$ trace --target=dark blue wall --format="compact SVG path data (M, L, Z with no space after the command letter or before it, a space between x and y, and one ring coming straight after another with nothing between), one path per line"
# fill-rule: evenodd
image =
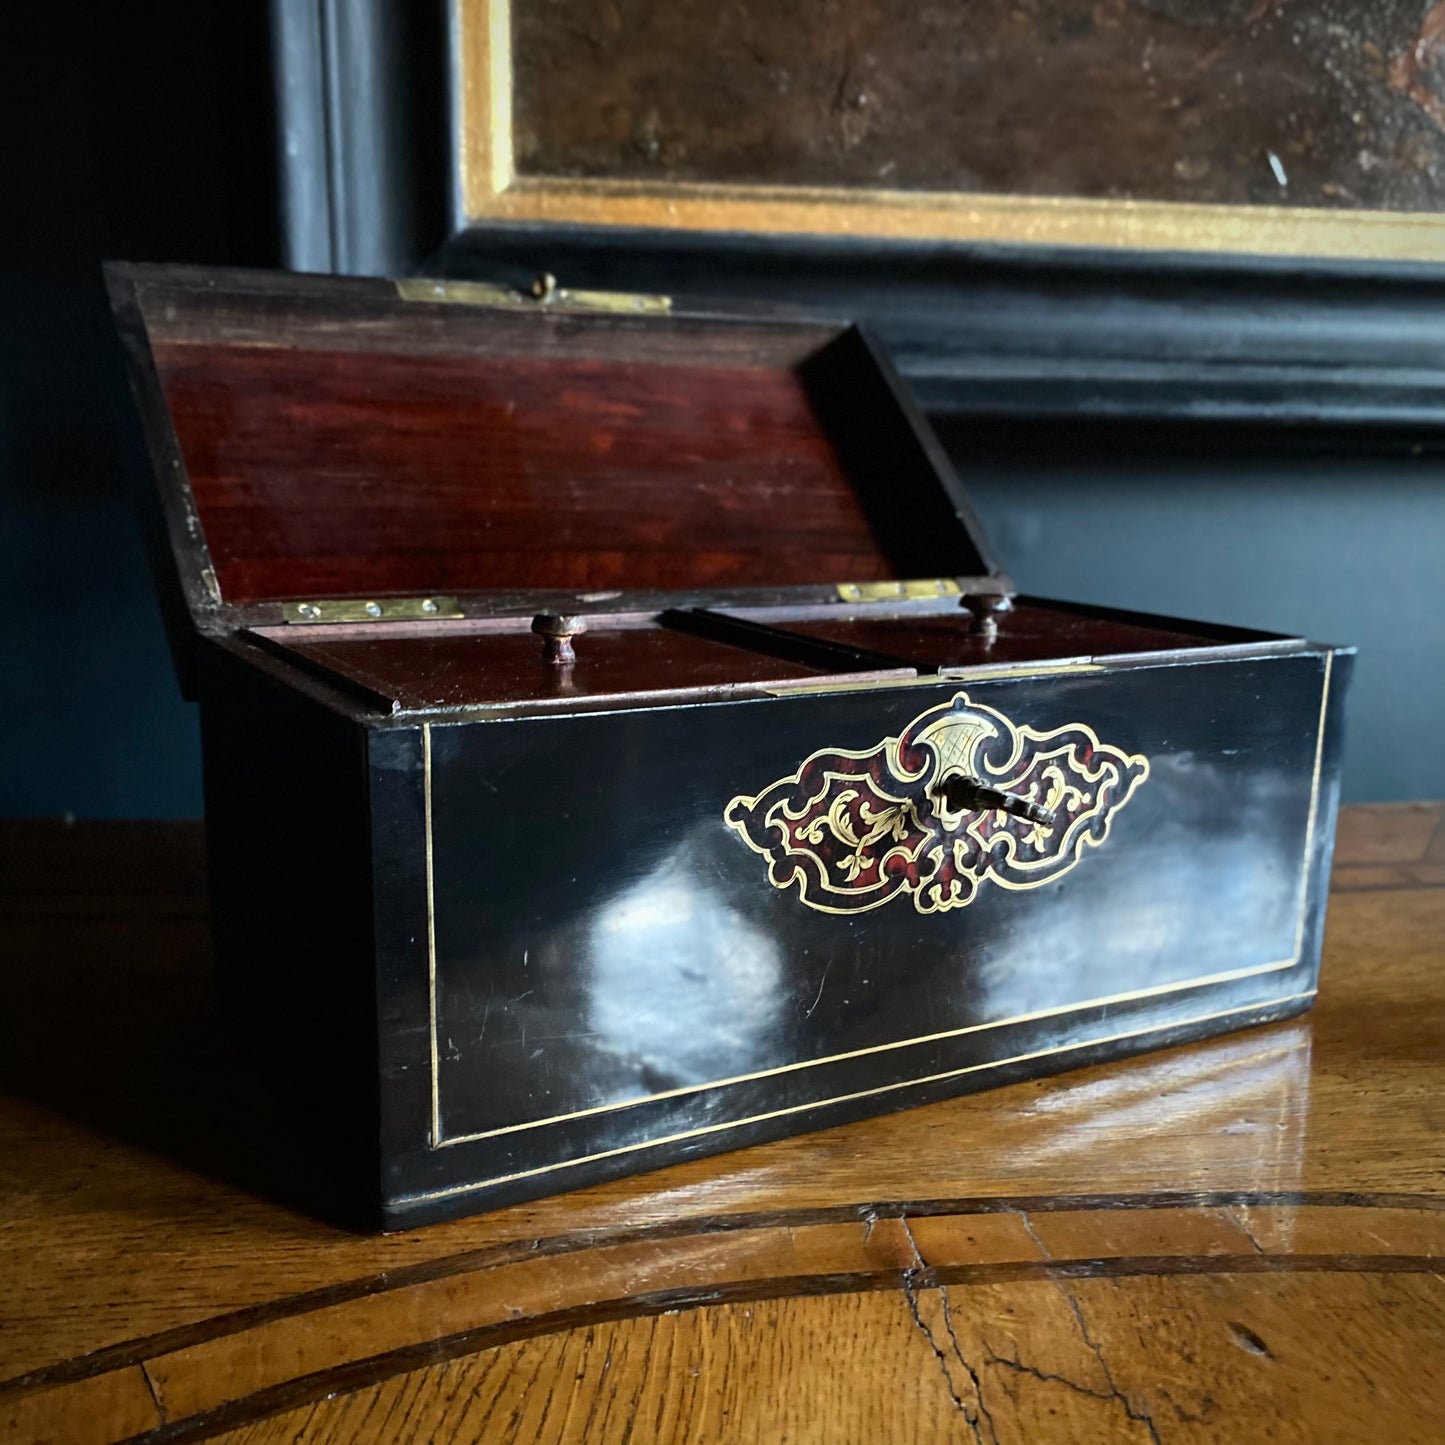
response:
M53 280L0 291L7 361L19 361L0 395L0 648L7 682L0 720L0 753L7 761L0 783L0 815L189 816L200 811L197 729L193 711L180 701L153 596L131 495L141 462L129 442L127 393L103 300L88 287Z
M274 266L278 254L266 5L151 0L143 6L0 6L0 104L8 106L0 166L0 554L0 815L146 816L195 814L200 808L196 723L172 680L129 495L145 473L132 439L131 407L98 268L105 257Z

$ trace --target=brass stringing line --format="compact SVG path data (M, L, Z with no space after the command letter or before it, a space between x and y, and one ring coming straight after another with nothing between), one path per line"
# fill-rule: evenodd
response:
M1315 989L1295 994L1182 1019L1005 1058L798 1105L650 1139L477 1182L403 1196L398 1203L422 1202L455 1196L617 1156L742 1127L806 1111L846 1103L902 1089L946 1081L980 1071L999 1068L1100 1045L1148 1036L1232 1016L1241 1016L1314 996Z
M442 1145L441 1133L439 1088L439 1065L437 1003L437 963L434 895L434 855L433 850L431 725L423 722L422 729L425 841L425 865L429 999L429 1032L431 1083L431 1148Z
M631 1100L448 1139L440 1138L439 1097L435 1020L436 1010L434 916L431 882L432 829L431 825L430 724L424 724L427 804L428 914L431 977L430 1004L432 1015L432 1088L434 1115L433 1148L466 1143L639 1106L651 1102L869 1055L942 1040L971 1032L1127 1002L1288 969L1299 964L1304 927L1304 910L1308 905L1308 890L1302 886L1301 912L1296 931L1294 956L1283 960L1088 1001L1078 1002L1048 1011L870 1047L848 1053L804 1061ZM1324 699L1321 707L1308 831L1311 843L1316 813L1328 689L1333 653L1326 653Z
M463 1144L583 1118L639 1107L651 1103L891 1051L1124 1003L1140 1001L1194 988L1229 982L1287 969L1299 961L1294 958L1117 994L903 1040L868 1046L847 1052L664 1091L615 1104L601 1105L547 1118L444 1139L443 1145Z

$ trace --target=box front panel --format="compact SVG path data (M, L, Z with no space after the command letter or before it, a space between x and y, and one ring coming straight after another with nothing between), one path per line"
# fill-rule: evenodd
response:
M1332 768L1326 738L1332 657L1313 653L1183 665L1072 672L584 716L429 725L421 738L429 907L425 1005L430 1099L392 1176L398 1209L462 1209L763 1137L1025 1074L1306 1006L1314 985L1317 939L1311 876L1333 820ZM984 806L1001 793L1044 810L1043 822ZM951 777L995 789L969 803L943 784Z

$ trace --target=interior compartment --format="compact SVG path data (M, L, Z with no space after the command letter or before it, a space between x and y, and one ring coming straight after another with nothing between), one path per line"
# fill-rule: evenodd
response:
M593 616L575 640L576 662L566 668L547 663L528 616L452 622L261 628L251 635L313 671L363 691L380 704L402 710L631 698L684 693L722 694L744 688L788 686L838 677L898 678L981 665L1027 664L1219 646L1268 636L1225 628L1184 631L1161 620L1093 615L1028 599L997 615L997 635L988 641L963 606L918 608L879 615L840 605L823 617L817 609L768 608Z
M970 612L958 605L942 610L881 615L877 608L862 612L836 608L821 616L818 609L735 609L726 614L804 637L871 652L926 672L991 664L1025 664L1081 657L1099 657L1214 646L1237 640L1266 640L1267 634L1201 627L1188 631L1165 620L1095 614L1034 599L1017 600L1011 610L995 613L996 635L987 639Z
M824 679L831 669L765 654L672 629L648 620L642 625L596 627L575 638L576 663L563 667L544 661L542 641L530 631L529 617L481 630L462 622L424 633L412 631L383 634L381 628L333 629L264 629L255 634L315 672L362 689L378 700L402 710L425 710L467 706L562 702L694 692L718 695L747 687L778 686ZM899 665L891 675L908 677L914 669Z

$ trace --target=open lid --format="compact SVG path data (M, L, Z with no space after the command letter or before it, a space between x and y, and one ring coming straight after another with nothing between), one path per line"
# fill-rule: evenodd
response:
M1006 586L945 454L872 341L850 325L674 310L663 300L549 293L539 300L469 285L116 264L106 271L153 453L173 570L161 581L179 609L182 675L193 628L214 633L266 622L339 618L370 602L370 616L472 615L608 594L608 607L720 600L859 596L901 579L993 579L986 591Z

